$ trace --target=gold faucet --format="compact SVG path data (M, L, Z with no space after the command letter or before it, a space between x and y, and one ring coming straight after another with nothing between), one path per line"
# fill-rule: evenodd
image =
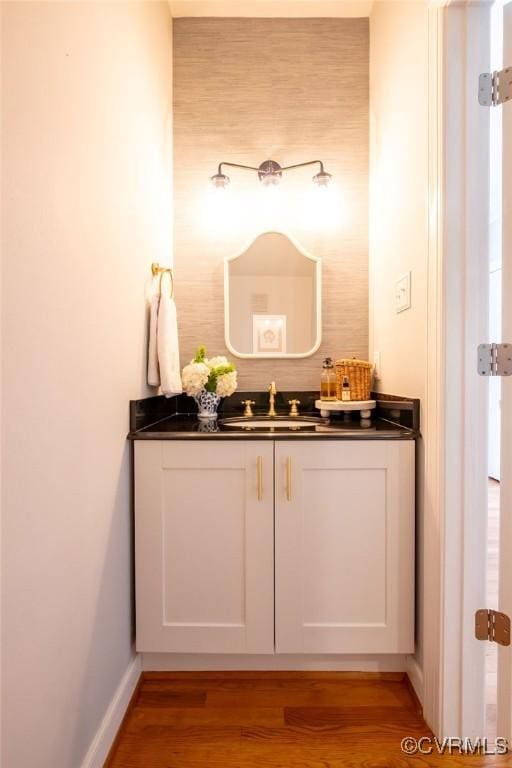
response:
M275 409L275 396L277 392L276 386L274 381L272 381L269 387L269 408L267 416L272 418L277 416Z
M290 417L295 417L299 416L299 411L297 406L300 405L300 400L296 399L291 399L293 400L288 401L289 405L291 406L289 414Z

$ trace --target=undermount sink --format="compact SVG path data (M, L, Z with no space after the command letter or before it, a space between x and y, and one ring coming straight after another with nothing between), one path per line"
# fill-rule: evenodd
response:
M252 417L254 418L244 417L238 418L238 417L223 419L220 423L225 427L251 429L267 429L271 430L280 429L288 429L313 428L318 424L325 424L325 419L317 417L263 417Z

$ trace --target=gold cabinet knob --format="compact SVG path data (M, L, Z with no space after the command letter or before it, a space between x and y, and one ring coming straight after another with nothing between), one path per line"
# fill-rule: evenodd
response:
M252 407L255 403L255 401L249 400L244 400L241 404L245 406L244 413L244 417L251 418L254 416L252 409Z
M290 406L291 406L289 414L291 416L299 416L299 411L297 406L300 405L301 400L295 399L291 399L293 400L288 401Z

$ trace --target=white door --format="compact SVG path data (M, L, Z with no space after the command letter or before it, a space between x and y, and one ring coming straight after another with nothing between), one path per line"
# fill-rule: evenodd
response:
M499 592L499 609L512 618L512 377L506 377L501 380L501 432L502 436L501 451L500 577ZM503 125L503 264L502 272L503 290L502 334L504 342L512 342L512 102L501 105ZM512 646L498 648L498 735L512 739ZM504 9L504 64L512 67L512 3L508 3Z
M235 441L137 441L135 448L136 647L143 652L270 653L274 652L274 579L273 572L274 498L273 444L269 442Z
M414 441L294 442L277 442L275 447L276 653L409 653L414 651Z

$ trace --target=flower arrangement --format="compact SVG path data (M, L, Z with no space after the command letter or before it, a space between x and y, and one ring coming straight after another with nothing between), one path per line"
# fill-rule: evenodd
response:
M193 360L182 369L182 380L185 393L190 396L195 398L199 408L199 418L215 418L217 409L220 399L231 395L237 390L237 373L234 365L223 356L218 356L208 359L206 355L206 350L204 346L200 346Z

